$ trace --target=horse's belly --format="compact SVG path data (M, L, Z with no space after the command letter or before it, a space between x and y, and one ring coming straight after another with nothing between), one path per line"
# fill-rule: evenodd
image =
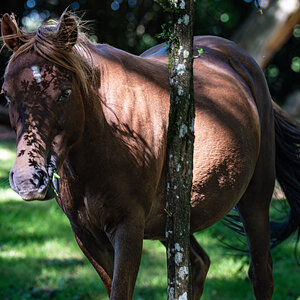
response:
M225 216L238 202L244 193L251 179L255 166L255 156L247 156L235 149L231 149L227 148L217 157L212 156L217 152L215 148L212 154L204 151L195 159L194 178L191 197L191 229L194 233L210 226ZM201 160L204 163L200 164Z
M252 104L244 100L236 104L244 109L231 108L230 112L224 107L222 111L219 115L200 112L196 118L195 131L194 159L193 174L193 183L191 199L191 231L198 231L208 227L224 217L237 203L244 193L253 175L259 153L260 141L260 128L256 110Z

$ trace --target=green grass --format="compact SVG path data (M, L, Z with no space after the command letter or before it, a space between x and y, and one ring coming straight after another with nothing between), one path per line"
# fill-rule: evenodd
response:
M81 252L75 241L68 221L54 200L43 202L35 202L27 203L23 201L13 192L9 189L8 174L14 159L14 145L10 142L0 142L0 299L10 300L33 299L107 299L106 293L101 281L93 268ZM226 229L220 223L196 236L209 254L212 262L205 286L205 291L202 299L209 300L250 300L254 299L250 283L247 276L248 258L244 256L237 256L238 253L225 249L218 240L226 236L227 241L235 242L234 234ZM145 241L141 266L136 286L134 300L166 299L166 288L167 284L166 273L165 248L157 241ZM274 300L300 300L300 268L296 263L294 256L294 240L290 240L272 251L274 262L274 273L275 287Z

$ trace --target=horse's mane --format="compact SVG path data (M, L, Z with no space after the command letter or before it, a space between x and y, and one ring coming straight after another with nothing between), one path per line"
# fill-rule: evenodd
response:
M19 39L20 43L19 47L12 55L8 63L6 70L8 70L12 63L21 55L29 52L33 50L47 60L72 72L86 95L89 93L90 84L93 79L94 71L92 60L92 55L90 50L92 45L87 36L82 30L83 25L80 18L72 16L76 21L76 24L78 32L76 43L71 49L68 49L66 44L61 42L57 38L58 29L63 17L66 13L65 11L58 21L51 20L48 25L42 25L34 32L27 32L20 29L14 17L12 15L12 19L15 24L17 29L17 33L7 36L6 37ZM4 38L2 35L2 41Z

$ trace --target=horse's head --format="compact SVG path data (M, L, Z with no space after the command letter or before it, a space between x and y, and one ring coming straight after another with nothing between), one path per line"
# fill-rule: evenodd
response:
M6 14L2 18L2 36L7 47L13 50L13 55L8 65L2 90L9 104L9 111L11 124L16 133L17 145L17 156L10 173L10 185L25 200L46 200L54 197L58 184L57 173L64 161L70 148L81 138L84 125L84 109L82 99L82 89L78 83L83 73L78 75L78 70L73 70L77 63L79 71L81 66L76 61L76 53L75 46L78 34L76 20L68 14L64 14L56 26L41 26L36 33L25 33L21 32L13 18Z

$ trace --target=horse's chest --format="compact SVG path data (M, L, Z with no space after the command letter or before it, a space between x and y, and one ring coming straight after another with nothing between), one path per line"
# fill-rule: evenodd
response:
M83 206L79 209L78 214L78 220L81 225L85 227L91 231L99 230L104 231L109 234L114 232L116 227L121 221L124 217L125 211L120 206L119 208L112 204L114 203L113 198L110 204L106 201L104 201L98 197L83 197Z

